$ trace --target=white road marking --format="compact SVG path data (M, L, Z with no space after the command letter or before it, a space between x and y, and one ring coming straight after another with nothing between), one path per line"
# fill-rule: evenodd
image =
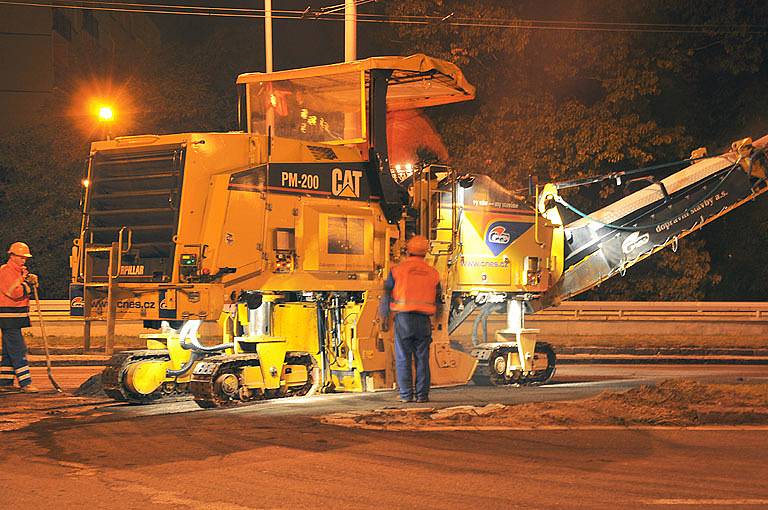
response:
M762 425L753 426L747 425L738 425L682 426L641 426L593 425L575 426L553 425L529 426L507 426L501 425L483 426L461 425L434 426L426 425L421 426L396 424L390 425L372 425L345 420L341 421L321 419L322 423L335 426L373 430L421 432L452 431L626 431L639 430L662 431L751 431L768 431L768 426Z
M644 504L651 505L680 506L680 505L697 506L711 505L722 506L767 505L768 507L768 499L754 499L741 498L737 499L655 499L642 501Z

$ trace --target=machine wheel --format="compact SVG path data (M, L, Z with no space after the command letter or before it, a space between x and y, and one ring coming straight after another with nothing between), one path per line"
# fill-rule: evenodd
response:
M225 371L218 375L214 383L214 390L220 399L225 400L233 400L239 396L240 382L236 374L230 371Z
M477 385L486 386L493 386L509 384L506 379L505 375L507 364L507 354L511 349L507 347L501 347L494 350L491 354L487 362L483 362L479 364L472 377L472 381Z
M489 379L491 385L503 385L508 384L505 374L507 369L507 356L509 352L509 349L499 349L493 352L489 360Z
M301 364L305 366L307 371L307 382L299 388L290 390L288 396L310 396L316 393L322 382L320 370L314 358L310 354L291 353L286 354L286 363L293 364Z
M200 365L209 368L202 373L198 368L193 374L190 389L197 404L202 408L214 408L224 406L239 400L243 396L248 394L240 391L240 381L237 373L241 367L248 365L258 366L259 361L257 356L252 354L234 356L216 356L208 358Z
M536 386L547 383L555 375L556 361L556 355L551 345L543 342L536 343L534 354L536 358L533 373L523 377L521 372L515 371L510 375L506 375L508 354L518 348L514 346L505 346L495 349L491 354L487 362L479 365L472 378L473 382L478 385L511 385L515 384ZM543 368L537 368L541 363L542 358L547 361Z
M550 344L543 342L537 342L535 349L535 354L538 356L542 356L546 357L546 368L542 370L537 370L533 375L526 378L523 384L536 386L544 384L551 380L555 373L556 369L556 354Z
M472 377L472 381L477 385L482 386L490 386L491 384L490 376L478 373L479 371L479 367L475 372Z

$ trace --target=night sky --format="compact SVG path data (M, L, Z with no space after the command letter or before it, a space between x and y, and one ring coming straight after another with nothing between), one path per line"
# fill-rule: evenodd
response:
M344 23L339 21L316 19L311 16L304 20L273 19L273 70L280 70L332 63L344 60ZM264 59L264 19L247 19L168 15L153 15L152 19L161 28L164 39L192 44L200 43L208 35L219 30L248 30L253 32L253 51L259 55L262 63ZM295 10L300 11L310 7L312 12L318 11L324 7L338 5L340 1L296 0L274 0L273 10ZM358 23L358 58L383 54L379 45L378 52L369 41L367 34L378 29L378 24ZM236 7L264 9L264 2L212 2L204 1L194 2L183 2L188 5L195 5ZM371 4L359 7L359 12L371 12ZM264 68L251 71L264 71Z

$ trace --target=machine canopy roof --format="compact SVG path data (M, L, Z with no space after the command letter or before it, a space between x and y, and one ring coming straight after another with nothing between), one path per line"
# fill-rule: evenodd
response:
M268 73L249 73L238 75L237 84L248 84L316 77L326 77L358 71L363 72L375 69L393 70L389 83L387 97L387 110L403 110L428 107L471 100L475 98L475 87L468 82L459 68L453 63L419 54L405 56L372 57L367 59L341 63ZM369 82L366 76L366 87Z

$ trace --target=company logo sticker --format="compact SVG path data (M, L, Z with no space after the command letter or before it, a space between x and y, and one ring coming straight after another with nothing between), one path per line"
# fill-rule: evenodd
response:
M337 196L351 198L360 198L361 189L360 185L363 172L359 170L343 170L339 168L334 168L332 171L332 195Z
M624 254L628 254L641 247L648 243L650 237L648 233L641 234L638 232L633 232L623 241L622 246L622 250Z
M529 229L533 223L523 222L497 221L490 224L485 235L485 242L495 257L497 256L507 248L509 244Z
M84 308L84 302L83 297L79 296L75 297L70 300L70 308Z

